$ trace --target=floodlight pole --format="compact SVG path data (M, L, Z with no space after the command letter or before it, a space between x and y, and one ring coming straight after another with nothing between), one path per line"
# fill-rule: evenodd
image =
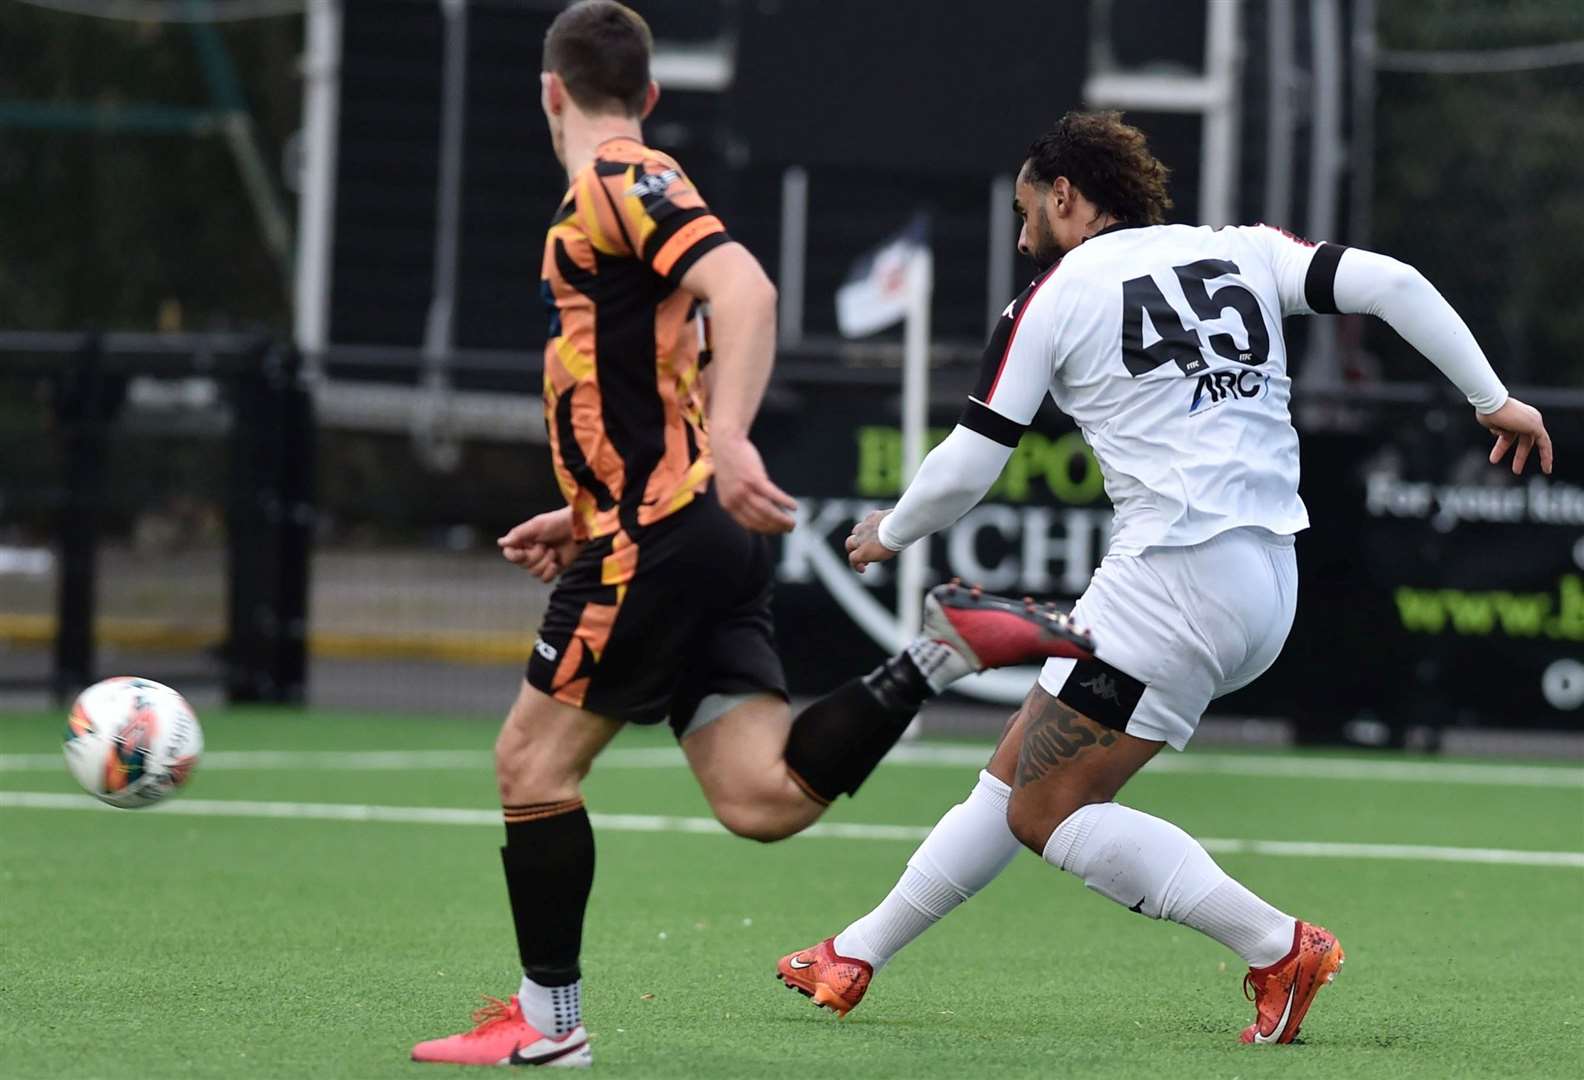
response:
M1308 194L1305 234L1316 242L1336 239L1339 181L1345 163L1342 124L1343 91L1340 67L1344 52L1341 9L1338 0L1312 0L1310 15L1314 106L1311 119ZM1310 329L1308 350L1300 380L1305 387L1339 385L1342 380L1337 320L1320 320Z
M987 293L987 315L986 336L993 334L1003 312L1013 299L1013 237L1011 207L1014 200L1015 183L1013 177L1003 174L993 178L989 190Z
M1242 0L1214 0L1206 5L1206 50L1203 70L1194 74L1116 69L1106 53L1084 84L1084 100L1091 106L1198 115L1202 118L1199 224L1221 226L1234 223L1240 155L1239 136L1241 113L1239 96L1242 61Z
M1267 93L1266 168L1262 216L1264 223L1285 228L1290 227L1294 168L1293 150L1295 117L1295 25L1293 0L1270 0L1267 16L1267 48L1268 60Z
M303 67L304 87L303 151L296 258L294 317L294 341L312 370L327 347L337 162L337 141L339 118L339 83L342 48L342 10L340 0L311 0L306 21L306 54Z
M440 0L444 26L440 135L432 296L426 320L423 350L422 398L414 419L413 435L416 448L432 469L450 472L460 463L460 447L449 428L451 354L454 343L463 170L468 18L468 0Z
M905 319L902 418L902 474L904 487L911 481L924 457L928 414L930 317L933 286L933 256L927 248L914 253L910 269L909 303ZM897 584L898 633L896 647L904 648L918 632L921 624L923 593L928 566L928 541L922 540L904 550L899 557Z
M794 166L785 170L782 177L781 223L778 281L779 307L778 323L780 344L794 347L801 342L803 335L804 297L808 201L808 174L802 167Z
M1376 33L1376 0L1355 0L1353 12L1352 49L1353 70L1352 93L1352 140L1348 160L1352 185L1349 201L1350 219L1347 234L1347 243L1365 247L1371 240L1375 139L1376 69L1378 45Z

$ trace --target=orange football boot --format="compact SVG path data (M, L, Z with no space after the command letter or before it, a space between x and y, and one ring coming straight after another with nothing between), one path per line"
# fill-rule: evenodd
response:
M776 977L788 987L812 999L816 1006L828 1008L842 1018L860 1003L873 976L873 968L868 962L838 955L834 950L834 938L828 938L813 947L783 957L778 963Z
M1241 1042L1258 1044L1291 1043L1298 1035L1300 1025L1320 988L1334 979L1344 960L1344 952L1334 935L1321 927L1296 920L1293 948L1285 958L1268 967L1250 970L1244 981L1246 995L1257 1004L1256 1021L1241 1032Z
M588 1067L593 1062L588 1037L582 1023L558 1039L543 1033L525 1020L515 994L506 1003L492 997L472 1015L476 1026L470 1031L417 1044L410 1053L413 1061L465 1065L521 1065L555 1067Z

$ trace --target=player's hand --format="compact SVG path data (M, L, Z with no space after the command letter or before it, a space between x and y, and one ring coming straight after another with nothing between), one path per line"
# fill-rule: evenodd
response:
M711 434L711 448L715 469L717 497L725 510L743 527L758 533L779 534L790 532L794 527L796 502L770 480L758 450L745 435L718 436Z
M583 545L573 539L571 507L564 507L534 517L514 527L496 541L504 557L547 583L553 581L577 556Z
M887 561L899 553L883 545L878 536L879 523L892 511L885 510L872 512L855 525L845 544L850 566L861 575L870 563Z
M1498 464L1510 449L1514 448L1512 470L1515 475L1521 475L1532 451L1538 449L1540 469L1547 475L1551 474L1553 466L1553 449L1551 440L1538 410L1510 396L1501 408L1490 414L1476 414L1477 422L1498 436L1489 457L1491 464Z

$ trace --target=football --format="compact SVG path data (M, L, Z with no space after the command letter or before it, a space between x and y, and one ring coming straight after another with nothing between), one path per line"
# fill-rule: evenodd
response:
M186 783L199 758L204 740L197 716L178 691L155 681L134 677L115 677L90 686L77 697L68 717L63 751L71 774L85 790L110 806L132 809L151 805Z

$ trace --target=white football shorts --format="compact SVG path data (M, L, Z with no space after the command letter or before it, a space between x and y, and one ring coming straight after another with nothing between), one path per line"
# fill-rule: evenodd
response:
M1074 620L1094 633L1098 652L1095 661L1048 660L1038 681L1045 691L1092 719L1140 738L1165 742L1180 751L1187 745L1210 701L1251 683L1272 665L1284 645L1295 615L1297 582L1294 538L1254 527L1240 527L1189 547L1154 547L1136 555L1107 555L1073 609Z

